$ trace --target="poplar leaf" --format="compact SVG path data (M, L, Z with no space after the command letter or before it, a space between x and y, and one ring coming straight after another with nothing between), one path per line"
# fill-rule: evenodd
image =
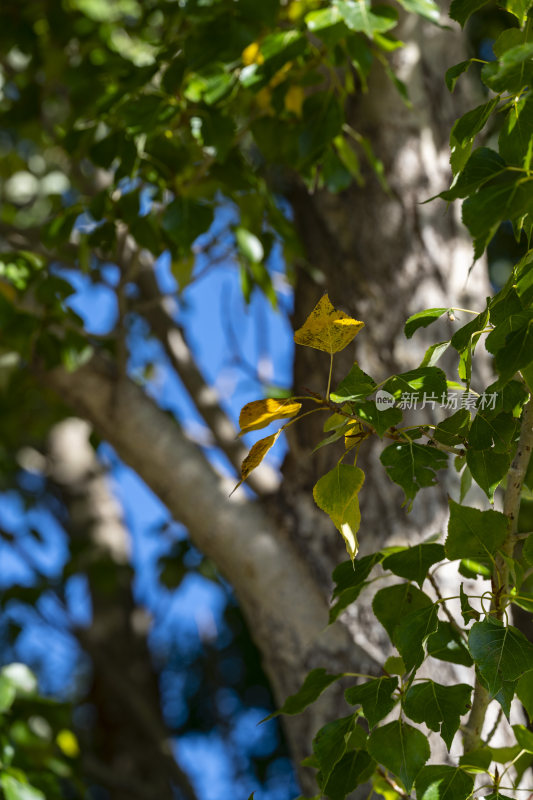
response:
M242 463L241 468L241 479L234 488L231 493L232 494L239 488L249 475L261 462L267 453L271 448L281 433L281 429L273 434L260 440L253 445L250 451Z
M474 624L469 635L469 649L481 676L485 682L489 691L494 698L500 691L505 688L504 683L514 682L531 669L533 654L533 646L519 630L512 626L506 626L492 617Z
M374 726L390 712L394 707L397 701L393 696L393 692L398 688L398 679L394 678L380 677L354 687L349 688L345 692L346 701L351 705L362 705L364 715L368 722L370 727Z
M349 556L353 561L358 549L358 543L356 535L360 524L360 515L358 493L364 482L364 472L355 466L339 464L325 475L314 485L313 496L317 506L328 514L344 539Z
M301 403L296 402L290 398L282 400L269 398L250 402L243 407L240 413L239 420L239 425L241 429L239 435L265 427L273 421L294 417L301 410Z
M460 723L460 717L467 713L470 707L470 700L472 692L472 687L465 684L446 686L430 680L414 684L409 688L404 701L404 711L412 720L418 723L425 723L432 731L439 732L449 750Z
M448 534L445 544L446 557L450 560L461 559L470 559L491 567L495 553L505 540L507 535L508 523L507 517L500 512L491 510L484 511L460 505L449 499L450 517L448 527Z
M294 335L295 343L333 354L342 350L350 343L364 325L363 322L353 319L343 312L335 309L332 305L326 293L317 304L301 328L296 331Z
M520 701L524 707L528 715L531 722L533 722L533 670L530 670L523 675L519 680L516 687L516 693Z
M370 736L368 746L368 750L373 757L400 778L409 793L416 777L430 756L430 749L427 737L415 728L400 721L396 721L382 727L376 728Z
M336 681L343 677L343 673L335 674L328 674L324 668L317 668L310 671L304 681L300 689L295 694L288 697L282 707L277 711L269 715L264 721L266 721L280 714L292 715L301 713L307 706L316 701L323 691Z
M451 800L466 800L472 793L474 785L474 778L461 769L446 765L431 765L423 768L416 779L416 792L417 800L443 800L447 798Z

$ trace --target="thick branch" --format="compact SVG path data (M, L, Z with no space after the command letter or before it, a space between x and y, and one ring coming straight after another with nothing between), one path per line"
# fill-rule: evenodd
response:
M169 312L165 300L161 295L151 264L143 269L136 281L146 303L141 313L148 322L153 332L162 343L173 367L193 400L198 411L211 431L217 445L227 457L240 477L240 465L248 452L237 437L237 433L233 424L222 408L215 389L207 385L193 358L182 331ZM276 489L279 482L274 471L266 465L262 465L248 479L249 486L260 495L270 493Z
M369 669L378 670L381 664L352 639L343 625L327 627L328 607L326 600L303 559L294 549L285 532L263 509L259 502L234 501L228 500L229 486L224 486L199 448L186 438L173 418L162 410L131 380L123 381L120 392L114 393L114 378L108 363L95 357L73 374L59 368L51 372L37 373L40 379L54 389L112 445L125 463L132 467L168 507L173 516L187 526L193 543L214 562L233 586L256 642L261 650L278 702L299 688L309 669L323 665L337 672L339 664L362 663ZM314 705L306 715L292 719L287 726L294 757L301 758L307 753L311 733L346 707L339 689L339 698L333 703L332 695Z

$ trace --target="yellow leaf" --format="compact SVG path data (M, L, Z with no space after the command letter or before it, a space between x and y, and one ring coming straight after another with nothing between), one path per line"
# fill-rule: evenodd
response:
M242 408L239 419L239 423L241 430L239 435L262 428L276 420L288 418L295 416L299 411L301 407L301 403L296 402L291 398L283 400L267 399L253 401L247 404Z
M300 117L302 113L302 107L305 97L304 89L300 86L291 86L286 93L284 100L285 109L289 112L291 112Z
M345 446L348 451L359 443L368 435L365 431L361 423L357 421L355 421L349 425L345 433Z
M258 42L253 42L243 50L242 55L242 60L245 66L249 66L254 63L260 65L264 62L264 57L260 51L260 46Z
M301 328L296 331L294 335L295 343L333 354L342 350L350 343L364 325L364 323L350 317L341 311L336 310L332 305L326 293L317 304Z
M249 453L243 461L241 467L241 479L234 488L231 494L246 480L249 475L261 462L267 453L271 448L279 436L282 429L273 434L260 440L253 445Z
M80 750L77 738L73 732L67 729L63 729L58 732L56 739L57 744L63 753L68 757L75 758L80 754Z

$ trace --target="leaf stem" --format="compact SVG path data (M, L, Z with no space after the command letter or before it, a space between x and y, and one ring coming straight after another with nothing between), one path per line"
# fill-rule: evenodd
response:
M329 403L329 399L331 384L332 377L333 361L333 353L331 353L330 356L330 364L329 371L327 388L326 393L326 399Z

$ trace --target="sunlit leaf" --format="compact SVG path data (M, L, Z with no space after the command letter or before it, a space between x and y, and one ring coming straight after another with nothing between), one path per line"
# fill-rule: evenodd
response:
M357 532L360 524L360 515L358 493L364 483L364 473L358 467L339 464L320 479L313 488L313 496L317 505L328 514L344 539L348 553L353 560L358 550Z
M290 398L280 400L269 398L267 399L253 401L245 405L242 409L239 417L240 435L265 427L274 421L293 417L297 415L301 408L301 403L295 401Z
M294 343L317 349L332 354L343 350L353 339L365 324L354 319L343 312L336 310L331 304L328 296L326 293L317 304L301 328L294 333Z

